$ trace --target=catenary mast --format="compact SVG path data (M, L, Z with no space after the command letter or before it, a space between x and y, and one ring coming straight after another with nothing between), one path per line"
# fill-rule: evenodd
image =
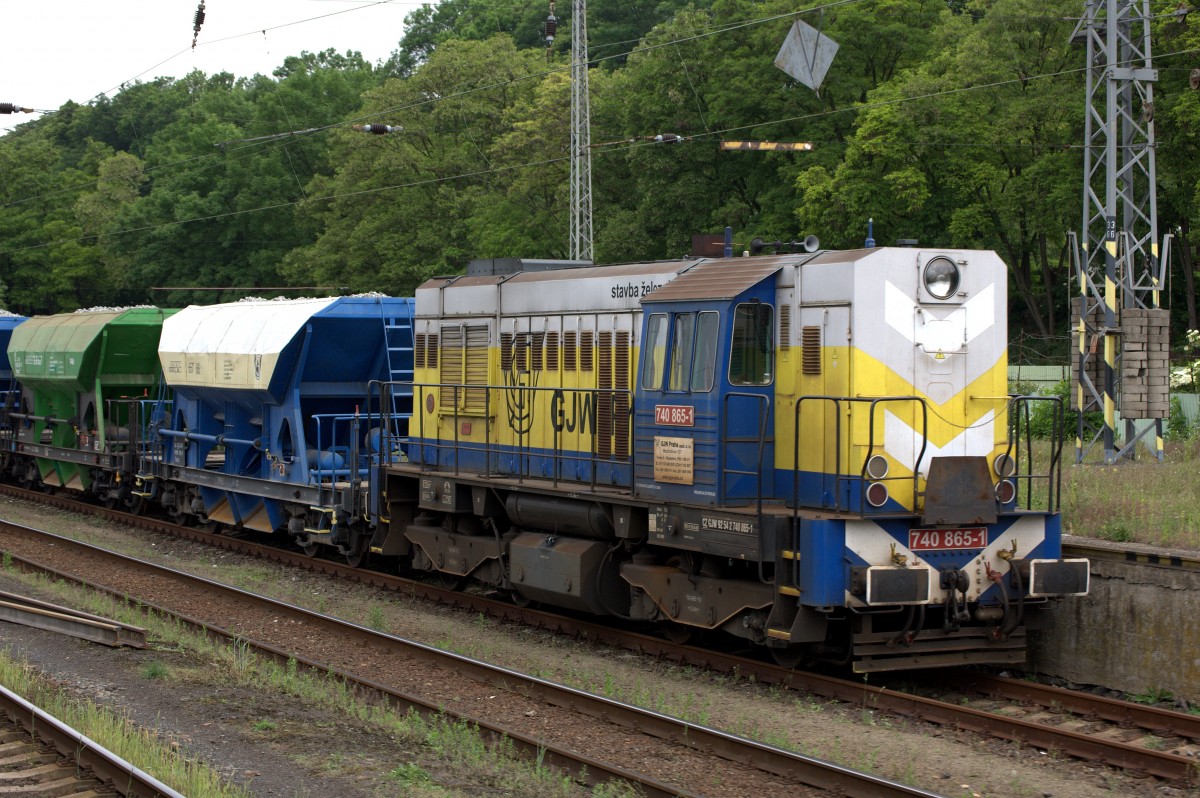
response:
M1074 38L1086 39L1087 55L1082 240L1073 242L1072 284L1078 292L1071 305L1073 333L1072 364L1073 406L1078 412L1076 462L1081 462L1093 445L1103 442L1106 464L1134 454L1137 441L1153 431L1155 440L1146 442L1160 460L1163 456L1162 421L1169 411L1168 312L1159 306L1168 258L1169 235L1160 254L1157 239L1154 108L1153 85L1158 76L1151 59L1149 0L1088 0ZM1083 411L1103 411L1103 427L1090 430ZM1117 412L1125 421L1124 443L1118 449ZM1137 432L1135 419L1154 420Z
M570 173L570 213L569 256L571 260L593 261L591 155L586 18L586 0L572 0Z

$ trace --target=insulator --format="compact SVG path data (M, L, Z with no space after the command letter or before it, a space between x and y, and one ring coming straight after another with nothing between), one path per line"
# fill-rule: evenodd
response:
M202 0L199 4L194 16L194 31L198 33L205 21L205 4Z
M369 134L382 135L389 133L402 131L403 127L376 123L372 124L356 125L352 126L355 130Z
M663 134L659 134L654 137L654 141L662 143L681 143L683 139L678 134L668 133Z
M10 103L0 103L0 113L7 114L15 113L23 109L14 104Z
M557 18L552 14L547 17L545 25L545 37L548 44L553 42L556 35L557 25Z

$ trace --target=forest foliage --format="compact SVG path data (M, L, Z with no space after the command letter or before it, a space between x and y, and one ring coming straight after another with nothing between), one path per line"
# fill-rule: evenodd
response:
M302 53L287 58L271 75L189 74L134 84L85 105L69 103L0 137L0 287L7 308L30 315L99 305L207 303L291 286L296 294L360 291L408 294L430 275L460 273L472 257L567 257L570 4L558 4L559 36L549 53L540 32L548 7L508 0L445 0L414 10L390 60L372 65L355 52ZM1035 337L1064 336L1068 295L1068 232L1081 228L1085 53L1071 38L1084 4L1078 0L857 0L804 13L782 0L592 0L588 7L595 256L601 263L676 257L690 252L692 236L732 228L740 251L754 237L788 240L816 233L826 248L860 247L872 218L878 243L917 238L922 245L994 249L1009 263L1013 326ZM1154 0L1159 230L1178 234L1168 297L1177 329L1197 328L1193 265L1200 232L1191 221L1200 202L1200 94L1188 85L1200 28L1166 0ZM841 46L820 92L803 87L774 66L775 54L796 17L818 27ZM809 153L722 152L721 139L811 141ZM352 126L368 122L403 128L388 135L365 135ZM654 143L661 133L678 134L680 143Z

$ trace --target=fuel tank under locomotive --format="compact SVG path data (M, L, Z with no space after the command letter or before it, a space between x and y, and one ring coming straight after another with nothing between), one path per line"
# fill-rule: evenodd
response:
M451 577L471 577L482 582L510 588L523 598L596 614L627 614L630 606L629 584L620 577L620 559L614 556L621 544L615 536L613 523L603 509L594 503L560 497L512 493L483 520L472 514L420 515L403 532L414 547L413 566L420 570L435 570Z

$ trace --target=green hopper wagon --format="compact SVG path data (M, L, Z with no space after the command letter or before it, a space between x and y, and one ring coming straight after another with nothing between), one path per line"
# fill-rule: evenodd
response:
M139 407L155 397L160 382L157 349L163 320L176 311L142 307L120 310L88 311L27 319L13 331L8 351L14 375L22 387L20 409L13 415L17 475L25 484L66 487L89 492L111 504L128 496L139 427Z

